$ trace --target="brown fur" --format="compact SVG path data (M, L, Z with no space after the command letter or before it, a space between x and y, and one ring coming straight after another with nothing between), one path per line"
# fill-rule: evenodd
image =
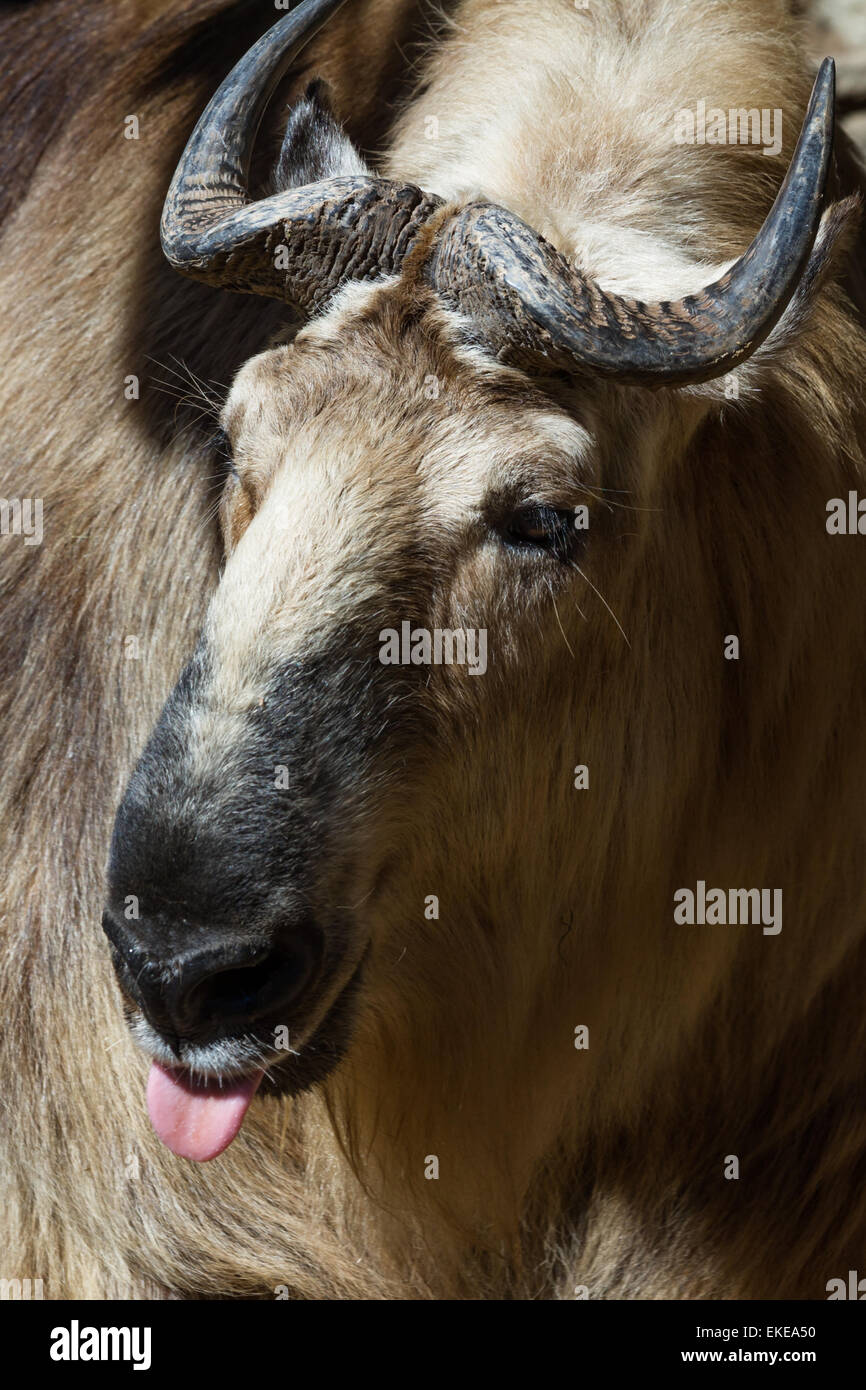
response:
M454 346L452 321L409 285L350 293L328 319L244 368L229 401L242 478L256 468L259 509L282 474L266 461L263 430L306 445L297 496L315 502L317 453L339 437L375 458L381 420L396 422L386 472L358 470L341 481L399 533L423 486L454 526L479 492L494 436L509 468L534 448L552 486L567 466L538 421L579 419L594 518L589 584L550 591L455 551L451 588L437 591L431 626L475 610L507 656L484 682L440 680L428 695L442 738L414 769L395 814L382 810L373 955L350 1055L318 1095L254 1107L238 1140L217 1163L194 1168L157 1145L142 1105L145 1064L128 1040L98 923L108 834L121 787L198 630L219 563L212 486L194 439L173 436L148 357L174 353L223 383L282 326L280 309L181 284L159 263L157 213L178 150L220 72L254 37L253 6L232 6L230 41L212 39L220 4L91 7L75 43L127 49L110 72L91 72L37 13L11 21L12 60L34 73L32 115L12 157L17 205L2 236L2 302L25 302L3 325L4 495L45 497L45 544L3 543L4 894L1 967L3 1277L43 1277L49 1296L270 1296L283 1285L296 1297L572 1297L578 1285L595 1297L824 1297L826 1281L866 1262L863 975L866 865L860 809L865 752L861 541L825 535L825 501L864 484L863 328L834 276L744 371L737 405L715 390L654 394L600 385L529 384ZM611 286L644 294L664 280L673 296L748 243L781 177L808 88L794 34L777 3L608 3L586 17L602 57L548 120L542 89L563 88L546 32L526 6L465 1L454 47L434 58L385 155L385 166L449 196L461 196L450 132L429 149L422 117L452 118L457 141L473 107L530 122L523 141L491 132L496 182L486 186ZM670 151L662 116L702 95L726 106L760 70L762 104L786 110L784 157L770 161L752 149ZM398 99L383 14L405 42L409 6L368 4L304 66L325 68L366 147L383 140L375 91L359 106L353 82L355 44L369 44L371 68ZM671 892L696 882L784 887L785 929L675 927ZM512 102L514 34L538 83ZM65 122L46 140L49 76L65 93ZM419 481L411 465L418 438L429 439L432 463ZM443 400L423 403L417 386L433 373L446 384ZM431 891L443 896L442 920L425 923L420 906ZM573 791L570 767L589 764L592 792ZM141 113L141 141L121 139L123 116ZM123 401L126 373L142 375L142 401ZM727 632L741 635L740 663L721 659ZM123 638L140 633L145 659L125 661ZM644 85L609 76L613 52ZM321 610L311 602L286 615L300 628ZM572 1048L575 1025L590 1026L589 1052ZM724 1181L725 1155L740 1156L740 1181ZM425 1155L439 1156L440 1182L424 1181ZM368 567L389 565L378 530Z

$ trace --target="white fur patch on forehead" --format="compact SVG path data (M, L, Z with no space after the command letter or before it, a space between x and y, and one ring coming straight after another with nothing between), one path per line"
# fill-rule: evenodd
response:
M577 220L569 230L570 258L575 266L609 292L648 301L675 299L701 292L707 285L720 278L733 264L732 260L713 263L696 259L679 246L668 243L657 233L611 223L586 220Z
M298 332L295 341L299 346L337 343L344 341L346 334L351 331L353 319L375 313L376 302L399 285L399 276L393 276L370 282L349 282L335 294L324 311ZM473 342L474 330L471 320L441 303L433 303L428 318L438 329L458 362L486 375L495 374L508 379L523 379L520 372L499 362L481 346Z
M563 414L551 412L534 416L534 424L543 434L547 442L565 455L581 461L587 457L593 442L592 434L584 425Z
M351 331L353 319L375 312L376 301L399 285L399 277L394 276L372 282L349 282L331 300L327 308L298 333L295 341L299 346L342 343ZM500 362L477 341L475 325L469 318L439 302L434 302L429 309L426 322L435 326L457 362L484 378L526 382L527 378L519 369Z
M373 281L349 281L333 296L324 310L300 330L294 341L299 345L333 343L342 339L350 325L352 319L369 312L375 303L376 299L399 283L399 277L393 276Z

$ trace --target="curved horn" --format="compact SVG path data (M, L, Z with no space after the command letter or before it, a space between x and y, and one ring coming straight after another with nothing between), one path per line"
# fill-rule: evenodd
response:
M428 282L448 301L472 318L493 346L571 370L580 365L609 376L639 382L681 384L704 381L723 374L747 358L768 336L793 297L818 233L833 144L835 69L832 58L823 60L793 159L773 206L752 245L724 276L697 294L672 302L649 304L606 293L570 266L566 259L514 214L489 203L470 204L443 229L426 271Z
M176 270L220 287L284 299L306 314L314 313L346 279L397 272L417 233L442 201L411 185L362 176L334 178L252 202L248 189L250 161L261 120L277 86L302 49L346 0L306 0L264 34L227 76L203 113L184 151L167 194L160 223L163 252Z
M790 168L765 223L747 252L715 284L673 303L648 304L604 292L511 211L483 201L469 204L441 227L421 274L445 302L472 318L493 350L565 370L586 369L629 382L684 384L720 376L747 358L769 335L794 294L817 236L833 144L835 68L828 58L820 68ZM335 177L252 202L248 190L249 161L262 116L279 82L299 52L346 0L306 0L265 34L228 75L199 121L178 166L164 205L161 231L164 254L177 270L221 287L284 299L305 314L315 313L344 281L397 273L426 223L443 202L414 186L368 176Z

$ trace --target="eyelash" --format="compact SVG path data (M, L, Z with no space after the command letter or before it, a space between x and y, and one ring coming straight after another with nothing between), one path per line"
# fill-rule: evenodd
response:
M538 505L519 509L511 514L499 529L499 537L507 547L514 550L543 552L563 561L570 559L578 537L574 527L574 516L571 511ZM536 537L525 533L534 529L542 534Z

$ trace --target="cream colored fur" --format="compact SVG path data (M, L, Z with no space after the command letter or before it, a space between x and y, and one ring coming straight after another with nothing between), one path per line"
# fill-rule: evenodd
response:
M233 1148L205 1168L174 1159L152 1136L142 1100L146 1065L126 1034L99 924L108 833L123 783L202 620L218 557L205 479L182 442L161 446L119 391L134 348L143 259L131 208L157 208L172 162L161 147L104 151L112 198L94 200L75 161L93 106L47 152L3 238L0 293L8 304L26 287L26 313L4 319L0 400L21 493L46 497L46 540L36 556L2 542L10 604L4 694L3 1116L2 1276L44 1278L51 1297L217 1296L378 1297L825 1297L825 1282L866 1260L863 977L866 882L862 804L866 744L862 541L826 536L825 502L863 484L863 329L832 279L793 333L743 372L738 403L716 390L653 393L595 383L534 386L455 345L455 321L399 283L347 292L326 320L243 367L225 409L246 496L222 504L232 554L208 619L225 660L220 677L240 702L252 695L261 652L308 652L390 573L408 526L439 551L436 586L405 580L435 626L487 625L495 658L484 680L444 670L423 697L438 734L395 785L366 789L370 958L351 1053L320 1092L294 1102L256 1103ZM424 93L403 112L382 166L447 197L488 196L514 209L609 287L649 298L696 288L744 249L764 217L788 161L810 87L794 29L777 0L596 0L583 11L554 0L462 0L440 45L423 60ZM490 544L469 544L468 526L492 483L519 479L591 508L591 546L581 575L527 576ZM697 101L783 109L785 153L672 144L672 112ZM676 926L672 893L696 883L784 889L784 931ZM196 114L189 96L169 116L174 151ZM145 633L145 661L123 660L126 633ZM722 658L728 633L740 635L740 662ZM589 765L590 790L573 789L574 765ZM424 920L426 895L440 896L440 920ZM574 1049L576 1026L589 1026L590 1049ZM729 1154L740 1157L739 1181L723 1176ZM427 1155L439 1157L439 1181L424 1178ZM202 730L201 758L220 737Z

